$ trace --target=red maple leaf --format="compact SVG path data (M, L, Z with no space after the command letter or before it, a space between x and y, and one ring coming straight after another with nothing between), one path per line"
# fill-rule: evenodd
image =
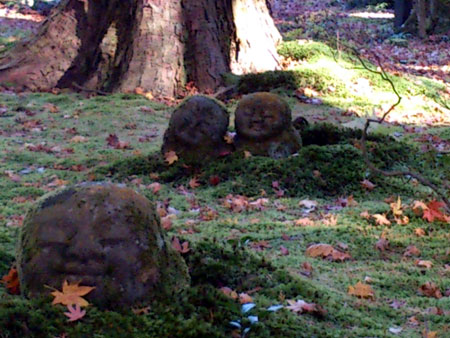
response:
M450 223L450 216L445 215L440 209L444 207L445 206L444 202L439 202L435 200L433 200L427 204L428 209L423 210L423 219L427 220L428 222L432 222L435 220L446 222Z
M17 269L13 267L12 267L7 275L3 276L3 277L1 281L5 284L6 288L10 294L17 295L21 294L20 293L20 286Z

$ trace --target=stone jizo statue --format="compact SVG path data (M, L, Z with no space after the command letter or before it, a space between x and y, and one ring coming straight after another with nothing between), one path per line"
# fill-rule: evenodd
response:
M173 250L163 232L154 205L144 197L128 188L106 183L89 183L69 187L41 198L26 216L20 237L18 248L18 267L21 289L26 296L33 297L50 293L47 286L60 289L64 279L71 283L79 281L83 285L96 287L85 299L101 307L131 306L170 296L188 285L189 279L186 266L181 256Z

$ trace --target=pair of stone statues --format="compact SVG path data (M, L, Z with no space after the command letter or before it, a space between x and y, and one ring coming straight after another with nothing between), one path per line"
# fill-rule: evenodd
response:
M298 151L301 146L301 138L297 131L293 128L291 120L291 111L288 104L280 96L270 93L263 92L247 95L238 103L235 113L235 123L236 135L233 144L227 143L225 139L229 123L229 115L225 107L216 100L203 96L193 96L179 105L173 113L164 137L162 152L174 151L183 159L193 162L201 162L208 158L216 158L228 154L236 149L250 152L254 155L268 156L274 158L281 158L286 157Z

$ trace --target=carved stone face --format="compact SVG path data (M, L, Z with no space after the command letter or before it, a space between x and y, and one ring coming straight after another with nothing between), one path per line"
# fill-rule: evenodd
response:
M284 101L275 94L267 93L256 93L245 96L239 103L236 109L236 113L235 122L237 134L241 137L248 139L266 139L279 134L285 129L289 127L291 115L289 107Z
M222 142L228 126L228 114L217 103L210 99L200 96L195 96L186 101L174 111L170 127L171 132L174 133L176 138L187 145L195 146L209 144L216 144Z
M22 234L19 260L21 281L28 292L32 296L43 292L43 285L50 285L60 290L63 281L79 282L83 285L95 286L92 296L100 305L123 304L132 304L145 298L149 292L156 289L164 273L158 261L161 257L168 256L168 247L163 237L151 204L147 200L130 189L109 185L91 185L84 188L68 190L45 201L39 210L30 216L26 222L26 232Z

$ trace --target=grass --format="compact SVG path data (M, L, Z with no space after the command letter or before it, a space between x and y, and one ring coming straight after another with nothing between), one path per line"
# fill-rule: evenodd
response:
M418 295L417 288L429 281L436 283L442 292L448 291L450 283L448 241L448 225L441 222L428 223L408 209L409 225L380 226L359 216L364 210L372 214L388 213L390 209L384 198L400 196L404 204L433 198L431 190L417 185L412 179L372 177L363 164L357 142L361 132L338 128L334 124L312 123L314 116L331 121L333 111L343 112L355 106L362 117L394 99L387 84L371 73L356 68L358 64L343 55L337 64L329 47L322 42L307 42L301 45L295 41L302 32L297 31L286 32L285 42L280 48L281 54L299 61L294 69L235 78L241 93L263 90L276 91L286 96L296 115L307 115L311 125L302 131L303 147L297 156L279 160L257 157L245 158L239 153L198 168L186 168L180 161L169 167L159 153L163 133L170 119L171 108L136 95L120 94L87 98L78 94L64 93L57 95L46 93L0 94L0 101L7 112L0 116L0 276L4 276L15 261L15 248L22 218L35 200L60 186L86 181L110 181L124 183L155 202L166 201L175 213L172 227L167 234L189 242L190 252L184 255L192 280L192 287L171 302L154 303L145 315L136 315L129 309L100 310L94 306L87 308L87 315L78 323L67 323L63 306L51 306L51 297L31 300L7 294L4 287L0 286L0 324L2 337L32 336L39 337L63 336L128 337L219 337L242 336L246 327L248 337L393 337L388 328L401 327L400 337L422 337L423 330L436 331L438 337L449 335L448 317L435 309L450 309L449 296L438 299ZM416 133L393 138L394 132L404 132L402 127L388 124L379 128L369 138L370 157L377 165L385 169L415 167L441 187L449 178L450 155L421 151ZM404 100L398 111L433 111L432 101L441 102L442 85L432 80L392 76ZM340 263L309 257L304 252L312 243L324 243L348 248L352 260ZM307 314L297 315L285 309L270 313L267 308L293 299L301 299L321 305L328 312L323 318ZM266 197L269 204L260 210L233 212L222 203L228 194L242 194L254 201ZM244 314L238 301L226 297L218 289L224 286L242 292L250 292L257 307ZM299 105L292 92L299 87L309 87L319 92L324 106ZM376 295L374 300L360 299L347 294L348 286L368 279ZM439 126L420 131L450 141L449 127ZM129 149L116 149L108 145L107 136L116 134L121 142L129 142ZM319 206L311 212L298 205L304 199L315 199ZM390 248L383 252L374 248L380 236L390 240ZM408 245L415 245L421 252L420 257L404 257ZM148 186L156 175L163 188L155 195ZM359 182L368 178L377 185L373 191L364 190ZM421 268L414 264L417 258L434 262L430 269ZM353 195L358 205L342 207L341 200ZM201 215L208 207L217 213L211 220L202 220ZM270 246L256 251L252 245L264 239ZM298 226L295 221L308 217L314 225ZM190 189L189 182L195 176L202 185L196 189ZM275 180L285 193L278 197L272 185ZM303 263L310 263L313 269L310 275L304 275ZM241 321L241 331L230 325L230 321ZM219 185L210 185L211 176L219 177ZM251 324L248 315L258 316L258 323ZM339 115L340 123L355 119ZM425 236L415 235L418 228L425 229ZM289 255L282 255L281 246L289 251ZM83 136L82 141L74 141L74 136Z

